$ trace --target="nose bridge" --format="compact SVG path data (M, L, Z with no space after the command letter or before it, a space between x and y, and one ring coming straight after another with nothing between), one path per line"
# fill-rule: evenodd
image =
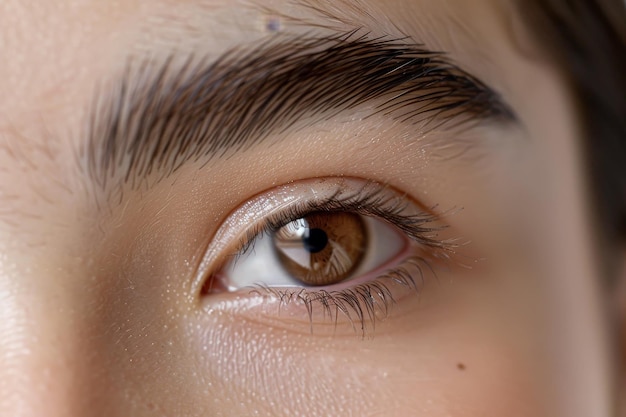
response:
M62 294L58 293L44 299L39 294L14 291L0 287L0 416L32 417L69 417L89 414L84 406L85 396L85 359L85 352L81 352L80 324L76 320L72 311L60 306L68 305Z

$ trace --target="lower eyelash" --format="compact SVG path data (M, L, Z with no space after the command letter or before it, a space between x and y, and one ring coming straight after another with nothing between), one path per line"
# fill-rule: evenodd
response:
M400 264L379 276L371 281L340 290L314 290L310 288L296 288L272 287L262 284L257 284L250 290L251 294L268 296L279 300L279 308L295 303L300 303L306 310L310 324L310 330L313 334L316 310L321 308L322 316L336 325L341 315L348 319L354 331L364 337L371 331L375 330L376 322L388 317L393 307L398 301L394 294L400 291L402 297L408 294L417 295L426 278L426 274L430 274L436 278L436 273L429 260L421 256L414 255L407 258Z

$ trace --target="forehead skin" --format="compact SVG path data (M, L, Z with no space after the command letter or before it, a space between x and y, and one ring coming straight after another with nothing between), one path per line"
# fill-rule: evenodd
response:
M0 319L0 366L6 372L0 376L0 406L15 411L13 415L44 415L50 409L58 415L85 415L96 408L119 411L116 406L102 405L105 395L85 394L77 381L92 381L93 391L100 379L109 381L101 390L121 404L133 404L134 415L162 412L138 389L114 393L117 381L108 380L107 365L123 376L124 366L104 361L95 347L105 342L128 350L149 345L144 327L130 334L131 319L149 323L158 321L145 311L125 317L113 310L130 311L122 296L106 309L107 287L121 288L121 284L95 278L112 265L96 265L84 248L96 229L116 230L126 223L100 223L98 190L85 171L84 144L88 110L99 85L123 71L129 59L166 56L174 51L217 57L228 48L266 36L267 16L281 15L285 30L302 33L314 30L366 28L373 34L408 35L432 49L447 51L460 66L496 88L519 115L527 135L511 134L533 145L533 166L522 168L532 172L519 183L528 188L545 174L549 180L540 202L529 202L528 210L545 214L528 223L545 232L558 260L542 266L545 276L567 276L571 282L564 290L562 281L546 284L550 291L541 302L558 293L569 302L559 305L560 319L567 321L568 351L562 355L564 365L578 357L577 369L555 381L572 383L572 392L583 393L572 400L570 417L606 406L603 363L590 353L601 350L602 330L590 277L595 274L588 234L576 142L578 131L566 91L554 69L541 58L537 46L529 43L511 2L484 0L415 1L411 0L336 2L326 15L315 8L324 2L310 1L305 8L295 2L193 1L4 0L0 2L0 49L4 58L0 70ZM195 372L192 364L179 369L169 364L167 343L179 343L162 337L156 370L167 370L167 377L137 365L144 373L126 379L158 380L160 385L145 389L155 397L187 399L185 375ZM433 389L437 404L420 404L426 415L472 415L472 409L453 404L454 395ZM230 187L244 197L292 179L273 171L254 188L234 182ZM500 381L490 381L490 390L517 400L515 412L534 414L523 395L512 394ZM477 388L470 395L503 411L506 400ZM443 197L453 189L444 177L430 190L433 198ZM255 407L218 398L210 404L251 410ZM177 404L181 415L193 415L198 403ZM98 324L104 333L95 335L84 327L85 317ZM219 194L215 204L228 211L233 202ZM290 347L297 351L308 344L305 337ZM571 312L584 316L574 326L568 316ZM130 274L122 289L135 288ZM233 389L233 381L219 386L223 390ZM285 172L296 172L296 167L285 166ZM320 172L333 171L322 163ZM46 351L36 349L41 345L51 346ZM77 369L75 362L91 366ZM362 386L353 389L365 396ZM586 375L583 382L572 376ZM220 184L218 173L212 184ZM569 207L561 213L561 202ZM116 218L123 218L124 206ZM577 328L592 329L586 334ZM158 301L167 304L165 295Z

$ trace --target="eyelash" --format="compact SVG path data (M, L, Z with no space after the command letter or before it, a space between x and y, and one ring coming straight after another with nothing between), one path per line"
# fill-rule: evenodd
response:
M389 187L368 181L362 188L351 194L345 195L340 189L325 200L295 204L284 210L266 217L260 224L251 228L241 240L234 254L230 256L228 261L236 263L239 258L254 249L255 241L264 235L271 235L290 222L314 212L350 212L365 216L377 217L393 225L406 235L411 242L424 249L421 254L409 256L393 268L378 275L370 281L339 290L271 287L263 284L257 284L250 289L251 294L270 296L279 300L280 307L296 302L302 303L307 310L312 333L313 329L313 308L322 308L323 315L336 323L340 313L347 317L355 332L359 331L365 337L369 322L374 327L377 319L385 319L393 305L397 303L390 285L398 285L417 294L419 287L416 277L423 283L427 271L436 277L432 262L437 261L448 261L456 246L455 240L442 240L436 235L447 226L435 225L442 216L430 211L408 214L410 204L405 195L401 196L396 193L387 193ZM214 280L212 276L205 284L204 293L211 292Z
M406 214L409 203L406 196L400 196L394 193L390 196L384 196L389 187L372 182L368 182L363 187L352 194L345 196L341 196L342 190L321 201L301 204L296 204L281 212L267 217L260 226L249 231L240 243L237 257L245 254L253 244L256 237L277 232L281 228L293 220L303 217L313 212L334 212L343 211L380 218L397 227L416 243L435 249L446 251L453 245L453 241L446 241L438 240L434 234L445 229L446 226L424 227L440 220L440 215L424 211L417 214Z
M258 284L250 290L251 294L274 296L280 301L280 306L284 306L295 301L303 303L308 313L311 333L313 333L313 308L317 305L323 309L323 315L336 324L340 312L349 320L353 330L360 333L363 338L368 330L367 324L371 323L373 328L377 320L386 318L393 305L397 303L390 288L384 281L390 281L412 291L417 295L419 288L414 276L406 269L410 266L415 267L423 282L424 278L424 270L420 264L426 267L434 276L436 274L430 263L426 258L419 256L412 256L404 260L401 264L370 281L340 290L313 290L306 288L275 288L262 284Z

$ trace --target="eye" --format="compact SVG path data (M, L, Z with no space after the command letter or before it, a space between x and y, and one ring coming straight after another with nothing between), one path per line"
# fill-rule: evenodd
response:
M378 269L388 267L402 252L408 244L407 239L397 228L381 220L353 213L340 211L336 212L315 212L291 221L272 232L260 235L254 239L246 253L229 262L220 275L221 285L232 291L257 284L269 287L332 287L338 284L346 284L362 276L366 276Z
M363 336L375 321L389 317L392 305L400 303L405 296L417 293L419 287L435 270L440 260L446 261L454 251L454 242L438 236L445 228L437 214L424 209L407 196L390 187L369 181L343 178L331 178L300 181L264 192L244 203L227 218L215 234L199 267L197 285L212 312L220 303L235 300L238 309L246 307L255 319L268 316L271 323L288 309L289 323L307 323L303 327L312 330L314 324L330 321L336 327L344 321L353 330L360 329Z

